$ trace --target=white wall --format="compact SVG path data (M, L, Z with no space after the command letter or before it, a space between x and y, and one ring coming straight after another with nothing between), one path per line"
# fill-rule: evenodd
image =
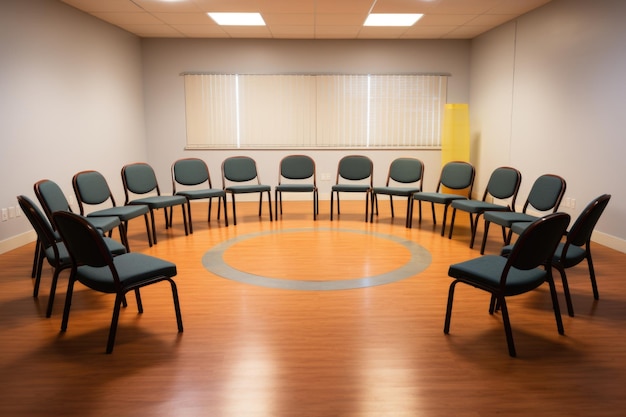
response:
M279 160L288 153L307 153L315 159L318 173L330 173L333 181L319 181L320 198L329 198L331 184L334 180L339 159L349 153L365 154L373 158L376 184L384 184L389 164L397 156L410 155L423 159L425 166L425 187L435 189L441 165L439 151L320 151L304 151L300 150L276 151L241 150L235 151L185 151L185 121L183 79L179 74L186 72L266 73L449 73L448 101L467 103L469 99L469 41L341 41L233 40L143 39L144 83L146 106L147 134L150 144L149 159L158 169L159 182L171 190L169 167L177 157L200 157L208 162L214 185L221 185L220 163L227 157L233 155L247 155L256 158L262 182L271 185L277 184ZM321 210L330 210L323 204Z
M472 41L471 87L471 120L476 156L480 162L478 184L484 185L491 169L498 165L510 164L522 171L523 181L518 202L523 203L535 178L546 172L562 175L567 181L566 198L576 199L576 207L561 207L576 217L590 200L603 193L612 193L612 200L597 227L596 239L625 252L626 224L623 219L626 208L626 196L623 191L624 155L623 101L626 96L626 50L626 26L622 25L626 12L626 2L615 0L590 1L584 0L555 0L543 7Z
M110 182L110 186L123 203L123 191L120 174L120 167L127 162L147 158L144 123L142 81L141 46L139 38L56 1L41 0L0 1L0 169L0 208L17 207L16 195L24 194L34 198L33 183L46 177L59 183L68 197L73 196L71 178L78 171L88 169L100 170ZM24 216L0 223L0 253L32 237L30 225Z

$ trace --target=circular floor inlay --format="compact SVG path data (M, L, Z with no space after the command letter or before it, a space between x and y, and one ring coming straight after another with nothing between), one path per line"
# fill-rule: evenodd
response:
M205 253L202 260L204 267L219 276L239 282L266 287L299 290L333 290L359 288L386 284L410 277L426 269L431 262L431 255L426 249L414 242L394 236L364 231L324 228L308 228L261 232L240 236L220 243ZM360 239L359 245L354 245L354 239ZM389 264L397 266L389 271Z

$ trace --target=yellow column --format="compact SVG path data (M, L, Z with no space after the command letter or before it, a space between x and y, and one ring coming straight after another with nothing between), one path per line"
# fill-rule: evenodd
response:
M442 134L442 146L441 150L442 166L451 161L461 161L470 162L470 137L469 114L469 108L468 104L445 104Z

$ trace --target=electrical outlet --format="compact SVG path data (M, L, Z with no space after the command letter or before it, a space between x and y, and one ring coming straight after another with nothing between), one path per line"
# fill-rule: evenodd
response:
M22 211L20 206L16 206L16 217L21 217L23 215L23 211Z
M576 204L576 199L572 198L570 200L570 206L571 208L575 208Z
M1 213L1 219L3 222L8 220L8 210L6 208L2 208Z
M14 219L16 216L16 211L14 206L8 208L8 215L9 219Z

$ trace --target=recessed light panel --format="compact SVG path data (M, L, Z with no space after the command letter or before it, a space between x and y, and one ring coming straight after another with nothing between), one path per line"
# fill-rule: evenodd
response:
M218 25L227 26L265 26L265 23L262 17L259 13L242 13L216 12L218 13L209 12L208 14Z
M368 16L363 26L411 26L417 22L424 14L402 14L382 13L378 14L375 13L368 15Z

